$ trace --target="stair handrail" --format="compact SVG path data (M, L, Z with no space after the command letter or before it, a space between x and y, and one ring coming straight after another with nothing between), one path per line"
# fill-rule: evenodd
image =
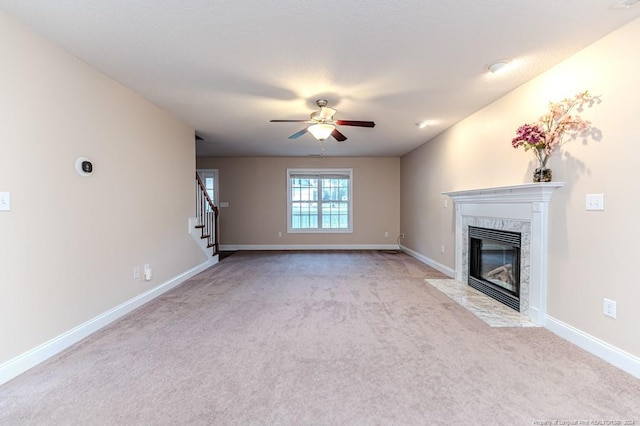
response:
M219 241L218 237L219 223L219 210L218 208L211 199L201 178L196 171L196 179L198 192L196 198L196 215L198 223L196 227L201 229L201 238L207 238L207 247L213 247L213 256L219 254ZM207 206L212 214L207 214Z

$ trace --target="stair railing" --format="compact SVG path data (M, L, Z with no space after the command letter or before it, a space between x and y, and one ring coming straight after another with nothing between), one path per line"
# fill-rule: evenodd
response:
M197 223L196 228L201 229L201 238L207 240L207 248L213 248L213 256L219 254L219 246L218 233L219 227L218 223L219 215L219 211L209 196L200 176L196 172L196 211Z

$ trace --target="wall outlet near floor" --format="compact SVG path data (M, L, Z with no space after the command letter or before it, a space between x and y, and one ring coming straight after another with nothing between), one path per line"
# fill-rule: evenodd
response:
M279 231L277 234L278 239L279 238L282 238L283 235L282 232Z
M133 279L135 280L139 280L140 278L140 267L138 266L134 266L133 271Z
M405 237L405 233L401 233L400 235L401 236L399 237L404 239Z
M445 252L445 245L441 245L441 246L440 250L443 255Z
M384 237L387 238L389 235L388 231L385 231L384 233Z
M612 300L605 298L603 300L603 314L610 317L615 319L616 317L616 302Z

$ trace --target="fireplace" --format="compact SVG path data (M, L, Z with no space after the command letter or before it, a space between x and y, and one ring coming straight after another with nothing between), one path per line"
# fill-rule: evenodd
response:
M470 226L468 230L469 240L468 246L469 260L468 285L482 292L517 311L520 311L520 259L521 233L515 232Z
M552 193L564 184L560 182L547 182L499 187L446 192L455 202L455 268L453 274L457 282L468 284L469 268L469 227L475 227L520 233L519 292L519 312L528 317L536 324L544 325L546 315L547 297L547 266L548 210Z

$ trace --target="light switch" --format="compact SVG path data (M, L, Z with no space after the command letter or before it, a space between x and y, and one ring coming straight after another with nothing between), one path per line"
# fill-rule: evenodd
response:
M0 211L10 211L11 209L10 197L10 193L8 192L0 192Z
M586 194L586 210L594 211L595 210L600 211L604 210L604 194Z
M221 208L225 208L229 207L229 203L227 202L220 202L220 206Z

